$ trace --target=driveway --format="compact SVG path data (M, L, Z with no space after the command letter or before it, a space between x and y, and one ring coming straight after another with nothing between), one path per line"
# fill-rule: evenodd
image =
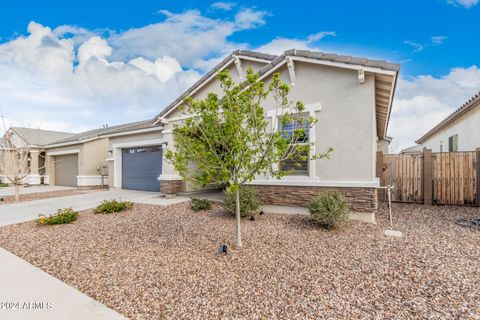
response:
M187 201L190 199L185 197L165 198L160 198L157 192L136 191L130 190L112 189L107 191L94 191L76 195L25 202L10 204L0 205L0 226L8 225L37 219L39 214L43 214L47 215L55 213L58 209L71 207L75 210L84 210L93 208L97 206L104 200L116 199L126 201L164 206Z

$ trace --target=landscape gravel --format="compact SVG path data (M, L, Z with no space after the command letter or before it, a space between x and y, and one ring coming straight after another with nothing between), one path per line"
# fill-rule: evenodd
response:
M378 225L350 221L338 229L329 231L319 228L308 216L267 214L257 216L255 221L242 220L244 248L236 249L234 245L234 218L217 204L209 212L193 212L186 203L168 207L137 205L124 212L107 215L94 215L91 210L83 212L74 224L51 226L39 226L31 222L0 228L0 245L10 251L81 291L132 319L480 319L480 232L458 226L453 221L459 218L480 217L480 209L465 207L427 207L419 205L394 204L395 229L402 231L403 238L387 237L383 231L389 228L385 207L380 208L377 217ZM220 243L228 245L228 255L216 253Z

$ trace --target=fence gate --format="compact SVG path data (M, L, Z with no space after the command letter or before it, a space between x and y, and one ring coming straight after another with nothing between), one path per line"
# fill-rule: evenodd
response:
M404 155L383 155L383 179L382 184L395 186L392 195L392 201L401 202L423 203L422 169L422 154Z
M433 203L439 204L476 205L477 190L476 181L477 172L476 157L476 152L449 152L447 153L434 153L432 157L433 163L432 167L433 173Z

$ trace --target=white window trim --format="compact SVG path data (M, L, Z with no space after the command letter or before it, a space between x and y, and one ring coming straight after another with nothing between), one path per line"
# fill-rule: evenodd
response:
M143 147L163 144L166 141L163 139L150 139L148 140L144 140L129 142L120 143L112 144L113 159L114 165L114 177L113 186L116 188L122 188L122 151L124 148Z
M282 178L286 180L305 181L316 181L320 179L316 175L315 164L315 160L311 158L313 158L315 154L315 126L312 126L309 130L309 142L312 146L310 150L310 158L308 166L308 176L298 176L292 175ZM321 111L322 107L321 103L315 103L311 104L305 105L305 110L301 111L308 113L310 117L316 118L316 112ZM274 121L274 117L280 116L278 110L270 110L266 112L267 118L272 120L272 128L273 132L278 130L278 121ZM291 107L283 109L284 112L294 112L297 110ZM278 164L273 164L274 171L278 169ZM271 180L275 180L272 177Z

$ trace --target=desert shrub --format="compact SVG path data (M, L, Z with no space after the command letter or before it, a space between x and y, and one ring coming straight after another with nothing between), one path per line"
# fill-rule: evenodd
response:
M239 194L240 200L240 209L241 217L246 217L250 211L256 211L260 206L260 202L258 201L256 193L253 187L242 186L239 190L240 190ZM236 209L235 192L225 191L224 196L224 202L225 206L231 213L235 214Z
M39 215L39 218L36 220L37 224L42 225L52 225L70 223L76 220L78 216L78 212L73 210L72 208L63 208L65 209L60 209L54 214L46 216L44 215Z
M337 226L348 219L350 206L342 195L338 192L325 192L316 197L310 202L309 209L310 212L315 221L325 228L329 229L333 228Z
M111 200L104 200L100 205L95 208L94 213L99 214L108 214L125 210L131 207L132 207L133 203L132 202L124 201L118 201L115 199Z
M211 201L207 199L203 198L193 198L191 202L191 209L196 212L203 210L207 210L211 209Z

